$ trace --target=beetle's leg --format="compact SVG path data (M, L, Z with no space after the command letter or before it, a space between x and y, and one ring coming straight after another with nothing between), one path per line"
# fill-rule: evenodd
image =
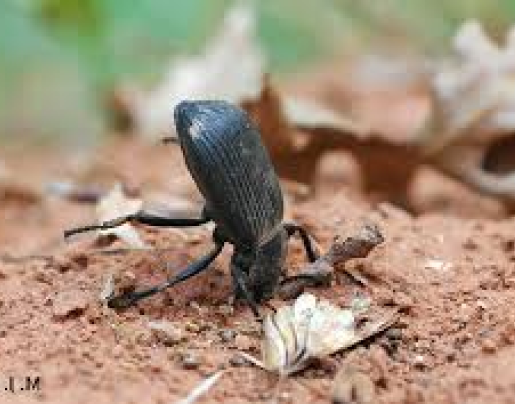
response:
M207 268L223 249L223 243L217 243L215 248L213 250L197 261L192 263L177 275L158 285L141 290L128 293L110 298L107 305L112 308L126 308L134 304L140 300L160 292L189 278L198 274Z
M313 243L309 235L305 229L301 226L294 223L285 223L283 226L287 233L288 237L290 237L296 233L298 233L302 240L307 257L310 262L314 262L318 258L318 254L315 252L315 248L313 247Z
M140 211L135 214L124 216L95 225L91 225L68 230L67 229L64 233L65 238L75 234L95 230L104 230L120 226L128 222L135 222L156 227L192 227L201 225L211 220L204 212L200 218L170 218L155 216L144 211Z
M237 265L232 264L231 269L232 275L245 300L251 309L255 317L258 318L260 317L259 313L258 306L255 300L247 286L247 274Z

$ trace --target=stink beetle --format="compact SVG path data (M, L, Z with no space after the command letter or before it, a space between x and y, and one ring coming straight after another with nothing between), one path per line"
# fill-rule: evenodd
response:
M246 300L255 314L258 315L257 304L271 298L283 277L288 238L296 233L301 237L308 259L314 262L316 254L306 230L294 223L283 223L283 197L279 182L267 152L262 143L258 129L242 109L224 101L183 101L175 108L174 115L178 139L187 167L206 201L200 218L180 219L157 217L143 211L96 225L83 227L66 231L65 236L89 230L113 228L130 221L152 226L173 227L197 226L213 220L216 225L213 235L214 249L206 255L163 283L149 288L112 297L107 304L114 308L123 308L191 277L206 269L222 250L225 243L234 244L234 251L231 262L231 270L235 295Z

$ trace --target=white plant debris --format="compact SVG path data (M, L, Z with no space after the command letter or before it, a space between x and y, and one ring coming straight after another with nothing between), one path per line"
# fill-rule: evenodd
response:
M100 199L96 207L97 220L101 223L138 212L143 205L143 201L139 199L127 197L123 191L121 184L117 183L110 192ZM129 246L137 248L148 248L147 244L143 241L133 226L129 223L125 223L121 225L110 229L100 230L98 234L105 235L113 235L128 244Z
M281 375L289 375L297 372L307 367L316 358L321 358L352 346L378 332L382 331L394 322L394 316L367 325L362 328L357 326L355 315L351 309L342 309L309 293L305 293L298 297L292 306L283 306L274 313L266 316L263 323L264 340L262 342L262 362L244 353L241 354L254 364L271 372L275 372Z
M194 388L186 398L177 402L177 404L192 404L196 402L199 398L205 394L211 389L224 373L222 370L220 370L208 377L201 381L201 383Z
M452 269L453 265L451 262L443 261L445 260L435 259L427 259L424 265L424 268L430 270L438 272L446 272Z
M499 147L499 141L508 141L515 131L515 25L508 33L504 46L497 45L488 38L477 21L467 21L457 32L454 41L455 60L440 67L434 76L430 85L432 92L433 112L426 133L421 142L426 154L443 170L483 193L502 199L509 203L515 202L515 165L509 151Z
M476 132L491 134L498 131L513 131L515 127L515 25L507 35L505 46L500 46L492 42L484 32L479 22L475 21L468 21L461 26L454 39L454 48L456 59L453 63L443 65L434 76L431 87L433 92L436 124L440 126L443 132L431 137L434 142L431 146L437 149L464 135L464 131L474 130Z
M121 89L122 103L127 106L129 114L133 119L137 133L152 139L175 135L173 123L170 121L175 107L180 101L187 99L222 99L235 103L257 97L261 89L264 66L264 56L258 45L255 33L256 27L256 17L254 9L246 2L240 2L228 11L218 33L207 43L203 53L196 56L173 59L167 72L160 83L151 91L145 94L136 89Z
M114 277L113 273L109 273L105 279L102 289L99 295L99 302L104 305L108 305L107 304L110 298L114 295L115 291L115 284Z
M323 129L327 129L345 133L349 133L358 137L362 137L369 134L370 130L364 126L337 112L332 110L313 100L290 96L283 96L282 101L283 112L289 123L298 128L308 130Z

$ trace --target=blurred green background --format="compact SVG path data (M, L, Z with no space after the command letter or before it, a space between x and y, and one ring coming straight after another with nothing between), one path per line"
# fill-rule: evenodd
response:
M216 31L232 0L0 0L0 140L25 137L45 141L55 139L87 142L100 136L104 128L101 111L101 101L112 86L122 81L151 84L158 78L173 55L201 51L207 38ZM515 19L515 0L263 0L255 2L259 21L259 38L266 52L270 69L276 75L287 75L290 71L301 70L326 58L372 52L379 49L383 52L409 50L427 54L445 54L450 48L449 40L458 25L466 18L476 18L482 21L491 35L502 39L507 28Z

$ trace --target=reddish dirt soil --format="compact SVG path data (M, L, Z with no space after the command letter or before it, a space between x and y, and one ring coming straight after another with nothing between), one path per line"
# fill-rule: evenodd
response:
M349 236L364 222L378 223L387 240L367 258L351 262L347 268L358 272L369 283L364 287L342 273L330 288L312 289L314 293L344 307L357 294L370 296L373 307L396 307L400 312L400 320L392 329L289 378L280 379L238 359L236 353L241 350L259 357L260 329L248 307L230 305L229 247L206 273L122 313L103 308L97 301L108 274L133 275L139 285L165 278L165 264L178 269L210 248L209 228L181 231L140 227L139 232L154 249L133 251L119 242L99 244L93 235L83 235L67 243L61 238L64 229L95 220L93 206L47 196L35 202L14 195L2 197L0 213L0 403L171 403L185 397L203 378L220 368L226 370L217 383L199 402L281 402L331 402L335 374L343 366L361 370L374 385L374 403L515 403L515 219L506 217L498 202L480 197L429 170L422 171L414 183L412 199L417 212L416 216L388 203L373 204L361 194L351 164L345 164L346 173L331 169L342 162L341 158L328 159L320 175L316 195L302 199L288 198L288 215L307 227L325 249L336 235ZM85 174L77 155L54 152L10 150L0 156L19 178L37 186L51 179L96 177L110 184L118 176L133 187L142 187L143 197L154 191L198 199L178 151L170 146L145 146L133 141L119 141L92 152L94 173ZM149 321L168 320L183 337L167 343L150 331ZM9 375L18 379L40 376L40 391L3 391ZM291 274L305 262L301 246L295 240L290 250L288 267ZM274 300L276 306L286 302Z

